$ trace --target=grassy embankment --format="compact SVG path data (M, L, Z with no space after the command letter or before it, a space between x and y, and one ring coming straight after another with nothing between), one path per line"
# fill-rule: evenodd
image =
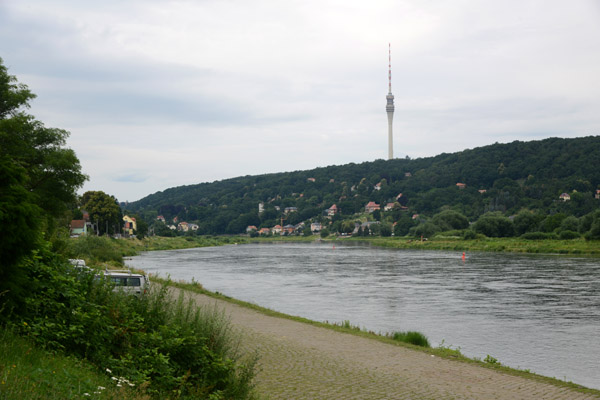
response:
M107 375L99 373L96 367L86 361L42 349L28 340L18 335L9 329L3 328L0 332L0 398L8 400L39 399L59 400L92 398L97 399L148 399L149 397L139 393L124 382L118 387L113 379Z
M596 256L600 255L600 241L587 241L583 239L563 240L526 240L518 238L488 238L469 240L464 240L459 238L447 237L435 237L429 240L421 241L417 239L397 238L386 238L377 237L373 238L352 238L348 240L357 241L366 241L376 246L392 248L405 249L442 250L465 251L498 252L531 253L538 254L556 254L587 255Z
M220 310L197 307L183 298L171 299L164 285L138 298L114 291L110 284L96 279L93 271L73 269L61 256L49 251L50 245L43 247L30 259L24 261L22 267L29 281L29 290L21 302L9 308L0 307L2 319L0 326L0 399L64 398L69 399L98 398L174 398L253 399L252 383L255 361L252 355L246 356L238 351L239 338L230 330L228 321ZM191 247L191 241L135 241L91 237L68 241L63 248L65 256L83 258L96 268L120 266L124 255L135 254L135 249ZM207 240L193 241L196 246L226 243L226 239Z

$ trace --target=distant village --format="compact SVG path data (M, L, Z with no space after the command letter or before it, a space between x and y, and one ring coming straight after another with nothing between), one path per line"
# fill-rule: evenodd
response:
M311 234L319 234L322 230L327 228L327 222L311 221L309 227L304 221L294 225L290 224L284 225L283 222L290 213L298 212L297 207L285 207L282 212L281 223L269 228L267 227L258 228L254 225L247 226L246 233L250 236L286 236L306 234L308 227ZM70 226L70 237L76 237L90 233L97 234L98 230L95 224L91 221L87 212L83 210L83 218L79 220L72 220ZM199 229L199 225L184 221L179 221L177 216L167 222L164 216L158 215L156 219L164 224L171 230L181 233L194 232ZM122 219L121 233L114 235L118 237L134 237L137 230L136 218L125 215ZM365 222L355 222L354 229L351 233L341 233L349 236L365 232L373 232L373 225L378 225L381 221L370 221L368 217ZM401 205L399 201L404 194L400 193L396 197L394 202L389 202L383 206L383 211L397 210L408 213L408 207ZM331 224L331 219L341 211L335 203L323 211L322 217ZM364 214L368 215L382 209L381 205L373 201L369 201L364 207ZM570 196L567 192L559 195L559 201L565 202L570 201ZM264 213L264 202L259 202L258 207L258 214ZM462 191L467 185L458 181L455 186ZM374 190L381 190L381 182L374 186ZM600 200L600 190L597 190L594 197ZM411 219L415 220L419 218L419 214L413 214ZM485 189L478 189L479 194L487 193ZM282 211L279 206L274 206L277 211ZM314 181L314 178L308 178L309 181ZM405 175L410 176L410 172Z

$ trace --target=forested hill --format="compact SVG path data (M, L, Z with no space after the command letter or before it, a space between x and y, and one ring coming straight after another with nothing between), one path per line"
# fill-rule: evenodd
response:
M126 208L150 221L161 215L170 220L177 215L179 221L193 222L200 226L198 233L241 233L250 225L270 227L279 222L285 207L297 207L297 212L287 214L286 225L323 219L323 211L335 204L340 211L338 219L356 218L370 200L380 204L382 211L385 204L395 202L398 207L387 218L391 222L400 217L399 208L404 214L430 216L446 209L458 211L472 221L487 212L498 211L507 216L526 210L545 215L557 213L579 217L598 209L599 201L594 197L600 184L600 135L573 139L553 138L537 141L496 144L428 158L384 160L319 168L310 170L240 177L209 183L177 187L153 194L130 204ZM559 200L561 193L569 193L570 201ZM264 212L259 214L259 203L264 203Z

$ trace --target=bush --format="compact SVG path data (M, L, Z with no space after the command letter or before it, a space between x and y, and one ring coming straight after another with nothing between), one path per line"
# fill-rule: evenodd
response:
M111 242L117 240L102 236L87 235L68 242L68 247L67 254L72 258L85 259L92 263L112 262L122 264L123 260L122 254L119 250L118 246L114 246Z
M466 240L473 240L478 238L478 235L474 230L468 229L464 231L463 235L463 239Z
M468 228L469 224L468 220L465 216L458 212L451 210L446 210L437 214L432 218L432 222L440 227L440 230L444 231L456 229L459 230Z
M104 280L96 280L93 272L76 270L50 253L42 251L23 264L29 276L29 296L24 300L23 313L10 315L12 325L37 342L51 349L56 349L87 359L103 370L107 368L138 386L143 384L151 394L163 398L175 393L180 397L202 397L237 399L251 397L251 382L254 372L255 360L243 360L237 349L238 340L232 335L228 321L218 310L197 308L191 301L174 300L168 295L166 285L140 297L114 292Z
M519 237L525 240L551 240L556 239L558 238L556 234L551 232L527 232Z
M509 237L514 235L514 226L511 220L501 214L495 213L487 213L480 217L473 226L473 229L477 232L489 237Z
M559 237L560 239L567 240L576 239L581 237L581 236L578 232L570 230L565 230L561 232L560 231Z
M391 336L392 339L398 341L412 344L417 346L426 347L430 347L430 344L426 336L419 332L413 331L408 331L406 332L393 332Z

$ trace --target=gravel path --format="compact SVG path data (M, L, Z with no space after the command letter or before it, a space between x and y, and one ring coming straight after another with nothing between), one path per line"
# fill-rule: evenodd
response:
M500 399L510 400L523 399L546 399L559 400L600 399L600 395L592 393L583 393L531 379L514 376L472 364L443 359L417 351L286 319L268 316L247 308L199 294L191 294L199 305L216 305L229 316L233 325L242 332L244 345L251 351L257 351L259 356L259 371L256 377L257 389L260 395L267 399Z

